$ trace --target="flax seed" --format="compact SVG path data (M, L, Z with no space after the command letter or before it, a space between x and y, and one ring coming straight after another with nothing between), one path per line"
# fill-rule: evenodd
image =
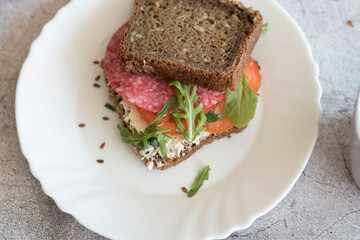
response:
M353 24L352 20L348 20L348 22L347 22L349 26L352 26L350 27L354 28L354 24Z

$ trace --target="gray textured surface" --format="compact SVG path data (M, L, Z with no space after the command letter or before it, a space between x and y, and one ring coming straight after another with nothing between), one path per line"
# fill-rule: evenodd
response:
M360 239L360 190L355 186L349 171L349 158L350 126L356 93L360 83L360 0L278 0L300 25L311 43L314 56L320 67L320 79L324 92L322 100L323 114L320 124L319 138L311 158L304 172L292 190L283 201L268 214L256 220L249 229L233 233L228 239ZM15 88L20 68L27 55L31 43L39 33L42 27L68 0L0 0L0 177L0 239L103 239L102 237L81 226L70 216L60 211L51 199L42 192L39 182L31 175L27 162L21 153L16 133L14 109ZM346 25L349 19L353 20L355 28Z

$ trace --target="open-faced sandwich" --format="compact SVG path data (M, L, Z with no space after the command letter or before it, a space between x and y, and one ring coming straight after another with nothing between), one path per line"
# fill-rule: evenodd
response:
M256 94L260 87L261 77L258 64L250 55L262 31L262 17L259 12L245 7L237 1L225 0L136 0L131 19L114 34L108 46L104 62L104 66L109 96L122 121L120 129L122 140L134 147L136 153L149 169L159 169L163 170L176 165L186 159L203 146L216 140L244 130L254 116L258 100Z

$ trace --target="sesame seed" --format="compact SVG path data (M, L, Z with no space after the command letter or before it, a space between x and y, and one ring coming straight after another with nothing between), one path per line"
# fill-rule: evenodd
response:
M200 26L196 25L195 24L194 28L196 31L201 32L205 32L204 28Z

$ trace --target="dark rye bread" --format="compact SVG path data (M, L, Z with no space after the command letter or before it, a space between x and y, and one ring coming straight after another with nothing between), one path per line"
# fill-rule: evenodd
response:
M224 0L135 0L134 8L126 34L119 48L119 56L120 64L125 70L169 80L177 80L189 84L194 84L212 90L220 92L236 89L242 75L244 67L254 47L260 36L262 27L262 17L259 12L245 7L239 1Z
M238 133L244 130L247 126L242 128L238 128L234 127L226 132L219 134L212 134L208 137L200 142L200 144L196 145L191 148L186 150L184 155L176 158L172 158L164 159L159 156L160 160L165 164L163 166L159 167L156 166L156 163L154 163L154 169L165 170L176 165L190 157L194 153L205 145L209 144L218 139L226 137L231 137L231 133ZM108 96L112 103L118 115L122 122L123 126L130 130L130 128L124 120L123 117L125 113L124 109L122 108L120 104L122 97L114 91L114 89L110 86L105 77L105 81L107 85L108 91ZM135 153L136 153L146 166L148 166L148 162L152 160L143 157L140 153L140 149L139 149L134 146Z

